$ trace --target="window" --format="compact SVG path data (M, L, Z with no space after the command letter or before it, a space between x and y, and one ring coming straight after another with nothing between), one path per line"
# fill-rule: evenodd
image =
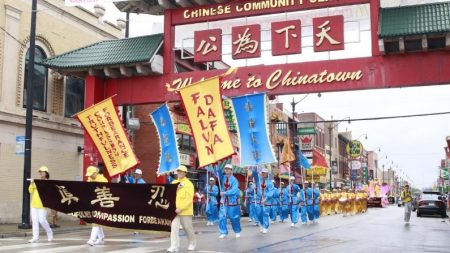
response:
M285 122L281 123L277 123L275 124L277 133L278 135L287 136L287 123L283 123Z
M85 81L82 79L71 77L66 77L65 84L65 96L64 117L70 117L84 109L84 105Z
M189 135L181 134L177 134L178 142L179 149L185 151L194 151L195 153L195 143L193 137Z
M47 58L45 53L42 48L36 46L35 51L35 61L33 79L33 109L41 111L47 111L47 97L48 75L48 68L38 64ZM28 72L29 52L28 48L26 55L25 63L24 82L23 107L26 107L27 95Z

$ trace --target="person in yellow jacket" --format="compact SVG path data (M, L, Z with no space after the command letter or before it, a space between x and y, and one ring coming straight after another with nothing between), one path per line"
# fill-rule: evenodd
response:
M178 183L178 187L176 197L176 211L177 215L174 219L171 224L171 246L166 250L169 252L178 252L180 244L179 239L179 229L181 224L186 233L189 243L188 247L188 251L192 251L195 250L196 244L196 238L192 223L193 211L193 207L194 187L192 183L186 176L187 172L187 168L182 164L177 170L177 179L172 182L173 185Z
M50 243L53 239L53 232L47 220L47 211L44 207L33 179L32 178L28 189L30 194L32 195L31 202L31 209L32 227L32 231L33 237L27 242L34 243L39 241L39 224L44 228L47 234L47 238ZM38 173L41 180L45 180L49 179L49 169L45 166L43 166L38 169Z
M90 246L104 244L104 232L102 227L96 224L92 224L92 228L90 238L87 242L87 244L92 245ZM109 181L101 174L99 174L99 170L98 168L93 166L89 166L87 169L86 175L84 176L88 177L87 182L99 182L106 183Z
M409 188L409 186L407 183L404 187L403 191L401 193L401 198L402 202L404 205L405 209L404 220L406 224L409 224L411 215L412 207L412 194Z

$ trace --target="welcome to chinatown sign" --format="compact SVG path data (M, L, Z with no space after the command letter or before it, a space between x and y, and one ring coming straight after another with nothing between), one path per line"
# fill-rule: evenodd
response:
M311 16L306 20L297 15L292 15L282 21L270 22L270 33L260 24L237 25L230 27L196 30L192 32L193 40L193 60L198 63L219 62L223 60L224 54L229 54L232 60L251 59L260 59L265 71L259 66L247 66L248 74L238 74L228 79L224 77L221 81L221 89L243 92L257 92L272 91L275 95L277 89L314 85L337 85L361 81L366 74L361 65L321 67L315 63L313 68L300 67L298 63L290 63L278 65L266 65L267 54L262 58L262 51L268 51L267 48L263 49L262 44L270 40L270 52L273 57L293 55L304 58L302 50L304 41L311 39L313 52L318 53L337 51L342 51L346 49L345 22L345 15L328 15ZM176 9L172 11L172 25L179 25L267 14L298 11L337 6L369 3L369 0L269 0L265 1L242 1L225 4L209 5L201 7ZM178 90L209 77L206 72L203 77L197 72L181 73L164 84L168 91ZM312 32L303 33L304 24L312 28ZM229 36L232 41L223 42L224 36ZM186 38L176 38L181 41ZM236 24L237 20L230 23ZM266 38L269 33L271 38Z

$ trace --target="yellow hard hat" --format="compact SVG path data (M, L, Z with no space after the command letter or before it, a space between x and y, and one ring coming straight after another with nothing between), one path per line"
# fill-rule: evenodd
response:
M38 172L49 172L48 168L45 166L41 166L38 170Z
M92 176L92 174L97 173L98 173L98 168L97 168L94 166L89 166L87 169L85 176L88 177Z

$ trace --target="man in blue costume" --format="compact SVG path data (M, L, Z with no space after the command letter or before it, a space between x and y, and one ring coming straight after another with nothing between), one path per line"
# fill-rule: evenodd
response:
M300 190L299 186L295 184L294 183L295 178L296 177L292 176L289 179L289 183L287 187L285 188L284 193L287 197L288 202L288 206L291 216L290 214L291 220L291 227L293 227L297 224L298 220L299 211L298 210L298 206L299 202L298 201L298 197Z
M248 187L246 190L245 195L246 193L246 206L249 216L249 222L255 222L257 226L258 222L256 216L255 197L255 184L254 186L253 182L249 182Z
M275 182L276 181L272 180L273 186L274 184L274 189L272 199L272 205L270 210L270 214L271 224L273 224L276 222L279 209L280 209L280 195L279 188L276 187Z
M312 221L315 223L317 223L320 216L320 207L319 209L320 201L320 192L319 188L317 184L313 184L313 198L314 202L313 213L314 220Z
M288 210L289 200L287 194L285 194L285 191L286 187L284 182L281 182L280 185L279 193L280 195L280 222L284 223L285 218L286 220L289 214L289 208Z
M268 172L267 168L262 168L261 172L261 176L259 176L255 169L253 172L254 180L256 182L257 192L256 202L257 204L257 214L261 229L260 231L264 234L268 233L269 223L269 215L271 207L273 203L273 199L274 189L275 189L272 182L268 177Z
M209 184L204 188L203 193L207 195L207 197L206 210L205 210L207 218L207 226L212 226L216 223L218 222L218 203L217 199L219 192L218 188L216 185L215 179L216 178L212 177L209 180Z
M306 195L306 186L308 183L309 182L305 181L301 188L299 193L299 197L300 201L299 200L299 205L301 209L301 217L302 223L303 225L307 224L307 212Z
M219 238L221 239L225 238L228 234L227 223L227 219L229 219L233 229L236 238L240 238L241 227L240 220L241 214L239 198L240 200L240 193L238 181L233 175L232 166L231 164L227 164L224 169L225 175L219 170L219 174L221 186L221 192L220 194L221 198L220 202L219 221L219 228L220 234Z
M312 222L314 221L314 191L311 184L307 184L306 183L307 187L305 191L306 199L306 209L308 217L308 220Z

